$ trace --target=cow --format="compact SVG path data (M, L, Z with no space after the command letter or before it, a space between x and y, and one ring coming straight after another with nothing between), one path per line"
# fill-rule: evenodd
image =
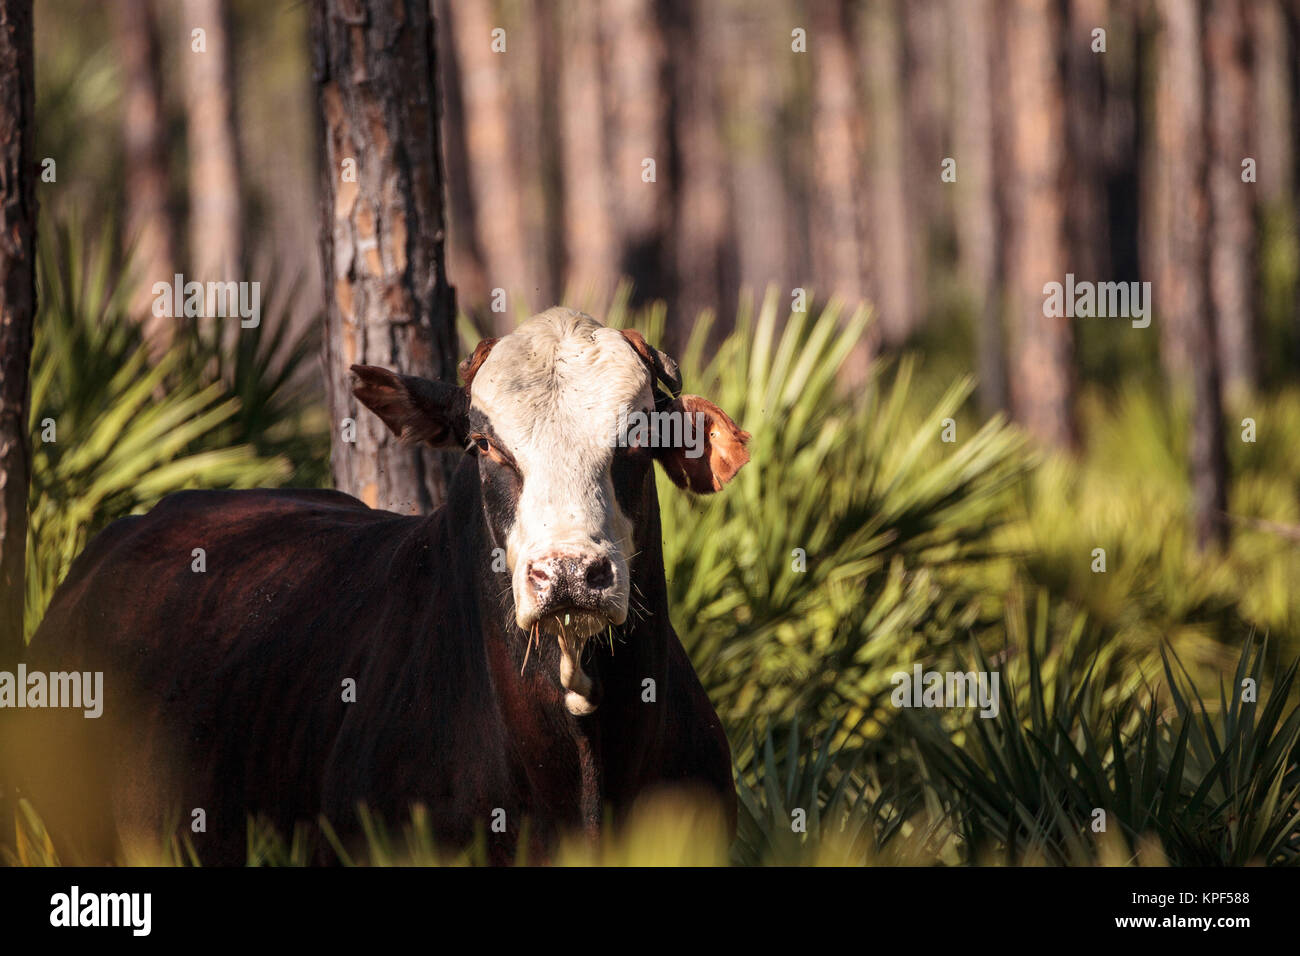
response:
M708 796L734 826L736 807L728 740L670 622L653 463L690 494L718 492L749 459L749 435L711 401L682 393L677 364L638 334L606 327L586 314L556 307L479 346L460 367L463 387L355 365L353 392L403 442L464 449L443 505L425 517L377 510L346 494L325 490L195 490L169 495L147 514L117 520L90 542L62 582L29 648L27 669L104 671L106 721L77 720L78 728L102 727L103 740L51 748L31 792L80 841L80 859L111 858L143 834L184 832L204 863L239 864L245 859L248 819L261 817L283 834L323 816L345 842L359 835L362 811L391 822L421 805L439 848L461 847L487 833L493 860L508 862L524 849L544 857L567 832L593 836L647 793L677 787ZM683 420L678 442L618 428L637 413ZM87 826L98 810L112 822Z

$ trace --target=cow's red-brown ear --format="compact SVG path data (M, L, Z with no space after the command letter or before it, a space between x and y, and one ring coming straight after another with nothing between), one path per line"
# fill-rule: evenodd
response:
M470 389L475 375L500 338L493 337L481 340L470 357L462 361L457 367L466 392Z
M466 390L449 384L401 374L376 366L354 365L350 367L354 375L353 393L367 408L376 413L403 443L425 442L435 447L465 445L467 431L468 401Z
M689 427L690 434L698 436L698 425L703 424L703 443L697 437L693 447L670 447L658 449L657 455L667 474L678 486L697 493L706 494L721 490L751 458L747 446L752 435L739 427L722 409L700 396L682 395L667 405L665 410L686 416L683 420L683 435Z

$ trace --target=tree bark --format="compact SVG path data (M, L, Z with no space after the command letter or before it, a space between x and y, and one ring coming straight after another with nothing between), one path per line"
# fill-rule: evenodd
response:
M1281 0L1258 0L1250 6L1254 69L1252 94L1257 107L1248 114L1255 119L1252 135L1258 166L1258 188L1262 203L1285 201L1293 194L1295 152L1291 73L1287 21Z
M178 264L176 226L169 195L166 124L159 71L161 64L156 13L151 0L123 0L113 5L117 47L121 57L123 82L124 200L124 230L133 250L134 289L131 299L132 313L139 317L151 356L156 360L168 349L174 337L174 318L154 316L152 285L158 281L172 282Z
M427 512L443 500L451 466L447 455L399 445L376 416L362 409L351 394L349 368L354 363L372 364L423 377L455 381L457 353L454 293L445 276L443 190L436 81L435 26L426 0L330 0L312 5L312 36L324 163L322 173L321 242L326 302L325 375L333 427L331 463L335 486L376 507L407 513ZM355 421L355 443L343 440L344 419Z
M1106 194L1106 138L1104 55L1093 52L1091 32L1094 27L1109 27L1107 0L1069 0L1065 27L1067 95L1065 99L1068 149L1066 174L1067 190L1067 241L1071 268L1078 278L1093 281L1112 281Z
M1222 545L1226 540L1226 469L1218 360L1207 279L1209 256L1207 239L1209 218L1206 178L1206 77L1202 62L1200 5L1182 0L1160 0L1160 52L1155 104L1157 165L1163 172L1156 187L1163 193L1158 208L1164 219L1153 226L1166 237L1156 290L1160 290L1155 312L1164 327L1162 340L1175 394L1181 398L1190 390L1192 414L1189 448L1194 533L1200 548Z
M1070 318L1045 316L1044 284L1065 281L1064 216L1064 114L1056 44L1061 28L1051 0L1012 0L1007 11L1006 101L1010 112L1008 157L1003 169L1007 179L1003 193L1008 203L1009 240L1006 255L1008 295L1013 312L1011 397L1014 415L1037 439L1056 447L1069 448L1075 445L1073 344Z
M863 191L861 113L846 3L841 0L827 0L812 9L810 48L813 52L813 121L812 138L813 194L811 228L814 285L820 295L837 295L852 305L863 297L863 275L866 258L860 220L854 200Z
M203 281L237 281L243 262L242 182L235 111L235 84L229 8L225 0L184 0L181 17L187 39L185 95L190 168L189 257L194 280ZM195 50L193 30L203 29L205 50Z
M911 297L913 309L911 333L920 328L931 306L930 291L938 277L936 250L951 222L951 190L928 186L938 180L941 159L950 154L946 142L949 85L947 81L948 60L945 54L946 38L950 29L943 0L904 0L899 9L903 36L902 91L903 98L906 175L905 200L909 207L911 257L913 265Z
M1255 108L1251 94L1247 11L1240 0L1210 0L1204 33L1209 97L1209 161L1208 182L1210 209L1210 296L1225 394L1236 398L1252 393L1257 383L1253 311L1255 204L1257 185L1242 182L1241 161L1251 153L1249 119Z
M730 161L722 134L723 113L718 71L709 53L718 49L720 25L719 7L696 4L690 0L672 0L668 37L672 78L674 198L671 238L676 309L669 314L668 340L663 347L671 351L683 346L700 314L709 309L719 320L717 327L730 328L736 309L736 239L732 226Z
M602 34L604 93L607 135L608 193L619 238L621 271L634 282L633 302L667 297L671 291L666 244L674 184L670 175L669 89L665 42L653 0L606 0L602 5ZM647 158L655 161L655 182L643 181L643 163Z
M902 45L897 6L890 1L865 5L861 23L865 66L866 106L868 128L866 145L869 174L868 201L870 229L870 288L877 312L880 335L886 345L901 346L915 327L914 272L911 217L906 198L907 191L904 170L907 151L902 104L901 68L898 51ZM935 163L934 174L937 180L939 166Z
M956 226L959 271L975 311L980 404L985 415L1008 409L1004 337L997 264L998 215L996 203L994 167L993 53L994 7L992 0L950 0L952 54L955 73L954 158L959 158L957 167Z
M560 69L560 87L562 135L564 286L566 295L575 296L577 301L592 307L607 300L619 277L618 253L607 193L604 160L608 146L601 96L601 70L599 41L599 10L597 0L573 0L562 8L560 30L564 52Z
M534 306L539 283L537 263L528 250L525 210L518 187L514 161L510 101L505 62L511 54L512 35L507 31L505 53L492 52L492 31L503 24L493 21L488 3L448 3L449 24L459 63L470 189L474 200L474 220L485 265L484 279L487 290L504 289L509 300L506 312L495 316L496 331L501 335L513 329L514 297L520 297L526 306Z

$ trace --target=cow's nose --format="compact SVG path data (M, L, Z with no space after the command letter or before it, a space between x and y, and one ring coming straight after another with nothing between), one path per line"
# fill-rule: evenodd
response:
M526 575L528 583L540 605L544 607L557 607L572 603L580 607L596 601L615 585L615 568L609 557L567 553L553 553L530 561L527 566Z
M601 556L595 559L588 564L585 570L585 581L588 588L594 591L603 591L612 587L614 583L614 572L612 563L608 557Z

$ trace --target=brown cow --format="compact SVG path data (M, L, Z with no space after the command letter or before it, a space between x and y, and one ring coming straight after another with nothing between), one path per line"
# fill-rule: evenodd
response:
M244 859L247 818L261 814L284 832L323 813L344 837L356 836L358 803L394 822L416 802L427 807L436 841L450 848L486 831L495 859L511 860L525 819L542 854L567 829L595 832L609 810L617 814L654 787L683 785L714 795L734 821L735 801L727 739L669 621L653 461L678 484L699 494L717 491L748 460L747 435L719 408L696 396L679 396L676 365L634 333L613 330L578 312L552 308L500 340L482 343L463 368L464 388L356 366L355 395L404 440L467 448L444 506L425 518L384 512L333 491L193 491L169 496L147 515L118 520L90 543L62 584L30 648L28 669L105 671L106 721L74 719L81 743L56 747L29 784L54 833L75 834L89 858L112 856L134 835L188 826L202 808L207 829L189 834L204 862L238 863ZM204 549L206 570L193 570L193 549ZM54 715L29 713L48 732ZM105 739L86 743L84 731L100 728ZM503 811L506 833L492 832Z

